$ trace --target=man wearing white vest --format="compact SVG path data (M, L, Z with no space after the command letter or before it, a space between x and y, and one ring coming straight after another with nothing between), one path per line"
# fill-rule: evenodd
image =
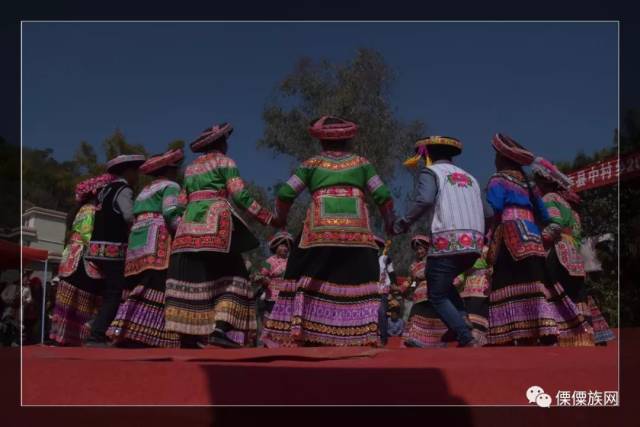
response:
M414 222L425 216L431 239L427 257L427 269L426 274L429 300L444 323L455 332L460 347L475 347L479 345L473 338L462 299L453 284L454 278L469 269L480 255L484 244L485 217L480 187L474 177L452 163L452 158L462 152L462 144L459 140L449 137L433 136L416 142L416 155L404 164L408 166L416 166L422 158L427 165L421 171L416 190L415 200L405 216L398 219L394 224L394 234L406 233Z

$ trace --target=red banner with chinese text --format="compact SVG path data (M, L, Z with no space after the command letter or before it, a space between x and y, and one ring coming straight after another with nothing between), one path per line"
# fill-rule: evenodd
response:
M574 190L578 192L586 190L614 184L618 182L618 178L625 179L640 176L640 152L636 152L617 158L598 162L586 167L573 172L568 175L572 182Z

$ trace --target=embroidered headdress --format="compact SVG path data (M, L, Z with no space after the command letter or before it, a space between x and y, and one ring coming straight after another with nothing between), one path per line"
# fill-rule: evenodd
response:
M227 138L233 133L233 128L231 124L226 122L224 123L218 124L204 130L201 134L197 139L190 143L190 145L192 152L202 152L206 150L209 146L223 137Z
M310 135L321 140L346 140L354 138L357 134L358 126L354 123L337 117L329 116L323 116L312 124L309 128Z
M499 133L494 135L492 141L492 145L498 153L522 166L530 165L533 162L535 155L529 151L510 137Z
M569 189L571 185L571 181L568 176L563 173L553 164L549 161L541 157L537 157L531 165L532 171L534 174L548 181L556 184L562 189Z
M150 158L144 163L140 167L140 172L146 174L150 174L156 171L165 167L170 166L178 167L184 158L184 153L182 149L178 148L179 149L170 150L160 155L154 156Z
M108 172L112 173L116 173L121 170L127 167L138 167L145 162L145 156L141 154L122 154L108 161L106 167Z
M459 155L462 151L463 144L458 139L445 136L431 136L417 141L415 144L415 155L407 159L404 163L405 166L413 168L417 167L420 160L423 159L428 167L431 165L431 160L429 156L428 147L431 146L442 146L451 147L453 156Z

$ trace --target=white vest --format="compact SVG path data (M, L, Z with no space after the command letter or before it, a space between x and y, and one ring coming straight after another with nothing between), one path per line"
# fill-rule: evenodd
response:
M448 255L473 252L481 253L484 242L484 217L481 190L475 178L464 170L450 163L436 163L427 168L436 175L438 189L434 208L429 219L431 223L431 246L429 252L429 256Z

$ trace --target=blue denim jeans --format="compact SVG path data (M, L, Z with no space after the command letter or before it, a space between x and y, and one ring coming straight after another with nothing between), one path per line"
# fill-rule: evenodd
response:
M463 346L473 339L470 329L465 321L466 313L463 301L453 283L454 279L460 274L471 268L479 254L461 254L457 255L428 257L427 262L426 274L428 290L428 298L436 312L445 324L455 332L457 341Z

